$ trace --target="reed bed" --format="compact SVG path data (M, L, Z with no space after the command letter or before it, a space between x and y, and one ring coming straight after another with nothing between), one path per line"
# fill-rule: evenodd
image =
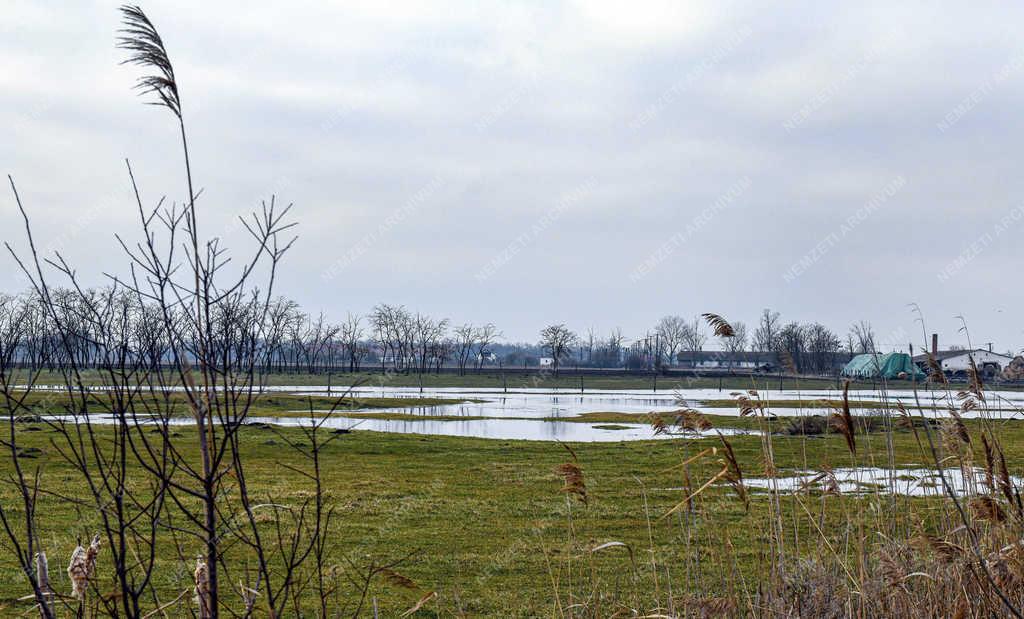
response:
M557 600L554 614L564 617L896 617L1020 617L1024 601L1024 508L1000 434L1002 419L989 414L989 402L980 372L972 364L966 387L953 391L935 363L925 388L944 391L947 417L940 420L909 412L908 403L888 398L883 380L880 417L858 418L850 412L848 382L830 415L778 420L757 388L732 393L739 415L755 419L761 432L759 451L742 466L730 441L721 435L718 444L693 452L685 432L712 427L712 420L691 409L652 418L652 433L680 433L680 463L660 473L677 481L682 500L659 513L646 501L641 515L651 529L647 548L628 548L629 556L648 557L642 568L653 576L654 588L630 589L630 568L613 579L594 570L594 554L613 542L588 547L579 541L586 533L575 526L566 554L576 559L550 568ZM901 492L906 471L895 463L910 459L931 473L934 487L914 497ZM781 472L776 450L781 441L798 454L801 483L791 483L793 471ZM671 542L682 545L683 560L665 558L662 522L671 522ZM753 502L758 519L743 521L755 531L742 531L727 523L737 509L749 512ZM818 446L822 435L840 437L846 454L828 454ZM714 313L704 317L716 331L729 332L728 322ZM757 488L746 486L744 476L758 478ZM969 411L978 417L970 426L963 417ZM844 480L837 479L836 466L843 466ZM743 569L753 557L757 570ZM575 467L582 486L585 469Z

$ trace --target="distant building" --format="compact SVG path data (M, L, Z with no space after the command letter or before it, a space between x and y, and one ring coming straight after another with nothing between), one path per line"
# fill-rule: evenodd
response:
M994 376L998 374L1013 361L1013 357L982 349L972 350L936 350L933 355L945 374L957 376L967 374L972 358L979 371L986 376ZM914 357L914 362L927 372L928 354L919 354Z
M677 354L677 359L681 367L697 369L735 369L769 371L779 366L778 358L775 353L746 351L737 352L715 351L684 351Z
M926 375L912 360L909 354L899 352L889 353L869 353L857 355L851 359L841 371L842 376L865 379L869 378L902 379L923 379Z
M539 367L549 367L554 365L554 359L550 357L540 357L539 360Z

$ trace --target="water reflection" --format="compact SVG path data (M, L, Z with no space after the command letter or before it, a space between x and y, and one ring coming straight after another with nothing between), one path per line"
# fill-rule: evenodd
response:
M689 439L718 436L714 430L697 433L655 435L648 424L592 424L576 422L514 419L419 420L386 420L333 416L329 419L321 420L323 427L330 429L372 431L394 433L484 438L488 439L581 442L607 442L664 439ZM310 426L310 418L294 417L249 417L247 424L263 424L287 427ZM116 419L109 415L93 415L90 420L97 424L114 424ZM728 436L758 434L754 431L724 428L719 431ZM174 418L169 421L170 426L194 426L194 420L187 418ZM64 416L59 418L66 421L72 418ZM140 419L140 424L147 421Z

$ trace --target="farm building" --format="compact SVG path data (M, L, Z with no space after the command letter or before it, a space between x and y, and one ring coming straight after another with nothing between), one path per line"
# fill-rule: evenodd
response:
M778 359L776 353L741 351L737 352L715 351L684 351L677 354L679 366L688 368L701 369L740 369L769 371L779 366Z
M875 353L857 355L846 364L841 373L844 376L858 378L876 378L895 379L924 378L925 374L913 362L910 356L905 353Z
M982 349L972 350L939 350L931 354L939 364L945 374L957 376L966 374L972 358L976 366L984 376L996 376L1013 361L1013 357ZM923 354L914 356L914 362L924 368L928 362L928 355Z

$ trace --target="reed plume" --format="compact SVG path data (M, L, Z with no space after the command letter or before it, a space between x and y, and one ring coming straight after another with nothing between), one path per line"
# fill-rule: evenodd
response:
M165 107L181 119L181 105L174 70L163 42L155 27L139 6L125 5L120 8L124 26L119 32L117 48L128 50L131 55L120 64L129 64L155 70L155 73L143 76L138 79L136 87L142 95L155 94L158 100L147 103Z
M562 491L574 496L581 502L586 505L588 502L587 490L583 473L579 466L573 463L564 463L556 467L556 473L563 478L563 484Z
M832 415L832 425L838 432L844 436L849 450L855 456L857 451L855 436L855 428L849 405L848 391L851 382L847 380L844 384L842 404L840 409Z
M713 330L715 336L720 337L735 337L735 331L731 324L721 316L713 313L704 313L702 316Z

